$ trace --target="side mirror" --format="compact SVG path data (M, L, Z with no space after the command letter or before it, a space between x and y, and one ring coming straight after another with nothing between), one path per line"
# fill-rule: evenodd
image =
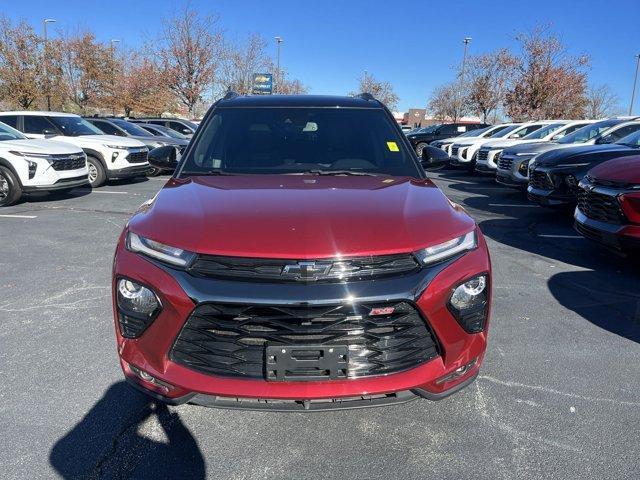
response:
M439 156L435 159L430 148L431 147L424 147L421 154L421 164L425 167L430 167L444 165L448 162L448 157L444 156Z
M613 137L610 135L606 135L606 136L596 139L595 144L599 145L604 144L609 144L613 142Z
M174 146L168 145L156 148L150 151L148 157L149 164L152 166L162 170L175 170L178 164L177 157L177 150Z
M58 135L58 134L55 130L51 129L44 129L42 132L42 133L45 137L46 138L50 138Z

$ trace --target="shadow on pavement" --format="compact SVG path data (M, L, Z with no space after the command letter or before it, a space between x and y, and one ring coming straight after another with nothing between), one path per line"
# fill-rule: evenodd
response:
M206 470L204 458L195 440L176 412L131 388L123 381L111 386L104 395L75 427L58 440L51 450L49 460L56 472L64 479L89 478L185 478L198 479L205 478ZM143 424L146 433L154 438L150 438L141 433Z
M551 293L562 306L573 311L588 321L601 328L636 342L640 343L640 281L637 276L611 275L605 275L597 271L575 271L558 273L549 279L548 286Z

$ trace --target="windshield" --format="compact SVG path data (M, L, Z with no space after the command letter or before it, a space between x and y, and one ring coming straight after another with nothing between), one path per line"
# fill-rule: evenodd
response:
M511 132L521 126L520 124L516 124L514 125L509 125L502 129L497 132L490 135L489 138L502 138L506 136Z
M15 140L21 140L27 138L22 133L15 129L5 124L0 122L0 141Z
M66 117L60 116L50 116L49 119L62 133L65 136L101 135L105 135L102 131L89 122L80 117L70 116Z
M594 123L581 128L557 141L558 144L584 143L595 138L605 131L621 122L620 120L607 120Z
M640 148L640 130L630 134L622 138L615 143L634 148Z
M537 130L530 134L523 137L523 139L529 140L536 139L541 139L551 134L561 128L566 123L557 123L555 124L551 124L543 127Z
M131 135L151 137L152 136L150 133L136 125L126 121L118 119L113 119L115 120L111 120L114 124L121 128Z
M145 125L140 125L142 128L147 129L153 134L157 133L161 135L164 134L164 135L172 138L179 139L187 140L187 137L181 133L166 127L155 125L149 125L143 124Z
M427 127L423 127L418 129L414 132L412 133L420 133L418 134L430 133L438 129L442 124L435 124Z
M459 135L457 136L460 137L482 137L485 132L486 132L495 127L487 127L479 129L471 130L470 130L466 132Z
M203 126L196 143L184 161L181 175L224 174L282 174L303 173L326 174L376 174L398 176L421 177L421 172L392 121L382 109L319 108L223 108L216 110Z

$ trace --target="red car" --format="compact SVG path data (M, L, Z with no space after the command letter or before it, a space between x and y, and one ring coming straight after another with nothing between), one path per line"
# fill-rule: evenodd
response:
M478 374L486 348L491 296L491 265L485 240L474 221L427 179L412 148L387 108L367 94L354 97L308 96L241 96L229 94L211 107L167 184L153 199L142 206L125 227L118 244L113 269L113 301L118 353L127 381L155 398L174 404L187 402L207 406L278 410L350 408L406 401L420 396L436 401L470 384ZM158 168L171 168L176 156L174 147L155 148L149 161Z
M575 227L577 231L587 238L594 240L617 251L628 252L640 250L640 156L633 156L614 159L603 163L590 170L585 178L579 182L578 202L575 212Z

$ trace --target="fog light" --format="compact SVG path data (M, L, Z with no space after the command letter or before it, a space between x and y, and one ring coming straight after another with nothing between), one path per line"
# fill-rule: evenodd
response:
M451 312L463 329L469 333L477 333L483 331L488 311L488 279L487 275L483 274L474 277L457 286L454 290L450 298L448 305Z
M526 160L521 163L520 164L518 168L518 173L525 177L528 177L529 164L529 160Z
M119 152L113 152L112 155L112 163L115 162L119 155Z
M469 363L458 368L452 372L436 380L435 384L441 384L455 379L461 377L471 370L476 364L478 360L477 356Z
M29 179L33 179L36 173L37 169L37 164L38 163L27 160L28 166L28 177Z
M153 321L161 309L161 304L154 292L148 288L133 281L128 279L119 279L117 283L117 300L120 328L122 336L128 338L135 338L140 336Z
M167 393L174 388L173 385L169 384L158 379L149 374L149 373L130 364L128 364L129 368L139 379L143 380L144 383L149 384L147 387L160 393L166 394Z

